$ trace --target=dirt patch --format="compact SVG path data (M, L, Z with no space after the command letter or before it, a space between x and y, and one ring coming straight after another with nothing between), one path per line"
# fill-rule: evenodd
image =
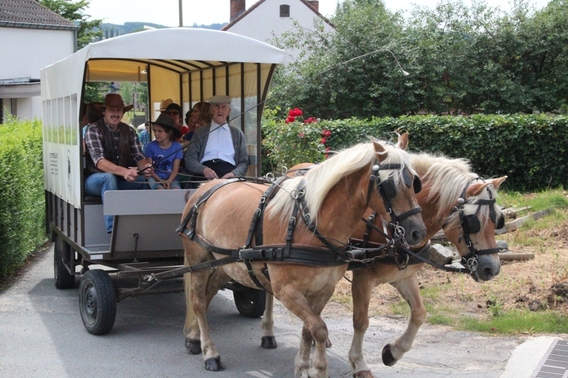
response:
M435 290L435 295L422 296L426 304L442 305L457 314L465 314L477 316L487 316L489 308L507 310L518 308L525 308L535 312L546 309L568 315L568 220L545 230L529 230L517 231L497 236L496 240L505 240L509 245L509 250L513 252L534 253L534 259L519 261L502 261L501 273L489 282L476 282L467 275L440 271L428 265L421 269L418 275L421 290ZM399 314L399 308L392 305L404 301L396 290L390 285L381 285L375 288L370 306L370 315L382 315L400 317L407 317ZM338 301L351 309L351 284L345 279L338 284L333 300ZM538 246L527 246L519 243L528 238L536 238L542 241ZM519 232L523 232L523 239L519 238Z

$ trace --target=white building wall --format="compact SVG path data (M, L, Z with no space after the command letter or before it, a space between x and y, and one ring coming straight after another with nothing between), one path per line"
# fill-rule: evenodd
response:
M310 9L305 4L298 0L266 0L229 29L226 31L246 36L265 42L270 43L274 36L279 36L285 32L295 30L294 21L298 22L301 26L307 29L313 29L314 25L314 19L319 18L318 14ZM280 17L280 5L290 5L290 17ZM288 51L292 60L298 59L299 51ZM335 31L328 23L324 22L324 28L326 32Z
M0 47L3 52L0 67L0 79L11 79L27 77L34 79L40 79L40 69L66 57L74 52L75 44L75 31L0 27ZM4 104L8 111L21 119L28 119L41 118L42 113L40 93L35 96L23 95L6 98L1 96ZM36 85L39 92L39 84Z

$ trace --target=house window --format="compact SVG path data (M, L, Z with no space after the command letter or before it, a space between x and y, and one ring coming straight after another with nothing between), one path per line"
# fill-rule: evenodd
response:
M285 4L281 5L280 6L280 17L290 17L290 6Z

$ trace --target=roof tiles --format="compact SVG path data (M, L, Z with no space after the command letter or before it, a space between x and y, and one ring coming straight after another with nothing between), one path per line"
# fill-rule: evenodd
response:
M32 0L0 0L0 26L9 27L37 28L46 29L75 29L79 28L75 24L36 2Z

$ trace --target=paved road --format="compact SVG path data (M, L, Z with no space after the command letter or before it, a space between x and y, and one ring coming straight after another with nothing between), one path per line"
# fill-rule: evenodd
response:
M226 367L225 372L213 373L204 371L201 357L188 355L185 350L182 331L185 310L183 294L166 294L126 299L118 304L117 317L113 330L105 336L93 336L84 329L79 313L77 288L69 290L57 290L53 283L52 261L53 253L52 249L36 260L16 283L0 295L0 377L142 377L293 377L293 363L299 342L300 322L279 304L275 310L276 333L279 346L277 350L265 350L260 347L260 323L258 319L249 319L238 315L230 292L224 292L213 300L210 312L210 323L213 335ZM502 377L522 377L518 371L530 374L541 359L549 344L541 338L527 342L525 337L490 337L468 332L456 332L439 326L424 326L418 336L413 349L393 367L386 367L381 363L380 353L385 342L394 340L405 326L405 321L373 317L365 348L366 359L377 377L477 377L481 378ZM346 357L352 333L349 314L337 315L337 311L328 311L326 318L334 346L328 350L331 377L350 377L350 367ZM530 342L540 341L539 348L532 348Z

